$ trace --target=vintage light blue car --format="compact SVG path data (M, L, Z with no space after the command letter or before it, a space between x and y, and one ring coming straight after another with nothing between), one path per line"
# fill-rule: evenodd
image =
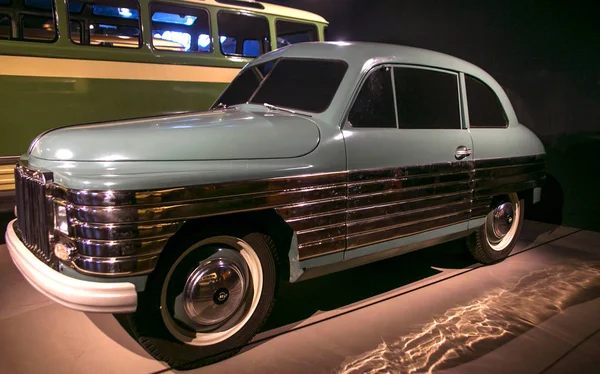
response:
M17 219L9 224L6 234L7 246L18 269L41 293L71 308L83 311L127 314L138 341L154 356L177 368L198 366L231 356L253 337L271 311L278 281L292 282L462 237L476 260L488 264L504 259L513 249L523 223L524 203L539 201L544 178L544 149L538 138L519 122L504 90L490 75L472 64L444 54L414 48L380 44L331 42L296 44L262 55L244 68L209 111L62 128L38 136L16 167Z

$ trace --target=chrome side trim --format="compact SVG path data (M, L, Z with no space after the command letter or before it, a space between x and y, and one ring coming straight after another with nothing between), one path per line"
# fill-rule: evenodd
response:
M193 201L213 198L240 197L255 195L267 195L271 193L294 189L312 189L325 185L346 184L346 172L312 174L289 177L280 177L256 180L246 180L216 184L180 187L176 188L140 191L106 191L84 190L73 190L58 186L55 186L54 196L80 206L125 206L164 205L172 203L180 204Z
M128 276L147 273L153 270L160 253L169 239L187 220L204 217L266 209L275 209L294 231L297 239L299 261L415 234L466 221L488 214L493 194L531 188L544 182L543 157L533 156L509 159L451 162L438 164L384 169L358 170L232 182L210 185L139 191L103 191L69 190L49 182L45 183L47 193L58 203L66 206L71 227L68 239L54 233L57 238L74 245L78 252L69 264L80 272L96 276Z
M120 277L129 276L133 274L142 275L149 273L154 269L158 261L160 251L159 253L141 256L137 255L133 256L113 258L97 257L78 255L73 259L71 263L76 270L83 274L97 276L100 274L111 277Z
M349 235L347 241L347 248L348 250L368 245L386 241L416 234L422 232L431 230L468 221L471 217L470 211L462 211L462 212L427 218L420 221L416 221L405 225L399 226L386 227L379 230L353 235Z
M270 193L237 195L218 198L213 197L201 199L191 202L175 202L171 204L157 205L113 207L72 205L68 209L70 217L75 220L83 222L109 223L118 222L161 222L175 220L199 218L221 214L226 214L271 208L287 207L294 204L317 202L322 200L326 201L340 197L345 197L347 187L343 184L333 184L299 189L284 189Z

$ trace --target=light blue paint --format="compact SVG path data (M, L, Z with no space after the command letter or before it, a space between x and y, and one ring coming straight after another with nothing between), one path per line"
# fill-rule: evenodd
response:
M468 229L474 229L479 227L483 225L485 222L486 217L481 217L479 218L473 219L469 221Z
M332 264L343 261L344 257L344 252L336 252L338 253L329 254L314 258L302 261L299 264L301 268L312 268Z

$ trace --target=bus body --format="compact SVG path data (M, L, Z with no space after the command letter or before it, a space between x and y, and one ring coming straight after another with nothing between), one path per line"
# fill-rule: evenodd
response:
M14 163L37 135L53 128L71 125L206 110L244 65L257 56L287 44L323 40L327 21L316 14L282 6L245 0L62 0L0 0L0 111L1 115L0 158L0 211L12 210L14 203Z

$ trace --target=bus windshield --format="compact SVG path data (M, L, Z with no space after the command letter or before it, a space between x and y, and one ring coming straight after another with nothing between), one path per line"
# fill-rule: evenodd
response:
M275 106L315 113L321 113L328 108L347 70L347 63L337 60L281 58L247 68L235 78L217 101L215 106L228 106L245 103L263 104L267 103Z

